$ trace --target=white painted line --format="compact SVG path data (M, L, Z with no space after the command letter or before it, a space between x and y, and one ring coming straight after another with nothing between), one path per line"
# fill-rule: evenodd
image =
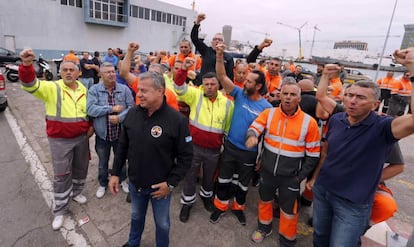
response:
M31 147L29 143L27 143L26 138L23 134L16 120L7 108L4 113L6 118L19 146L23 156L26 162L30 164L30 169L41 192L46 203L50 209L52 209L53 199L53 186L52 182L49 178L47 172L36 153ZM77 233L75 228L76 224L74 219L69 216L65 216L65 220L63 226L60 230L61 233L70 246L79 247L83 247L90 246L87 241L82 234Z

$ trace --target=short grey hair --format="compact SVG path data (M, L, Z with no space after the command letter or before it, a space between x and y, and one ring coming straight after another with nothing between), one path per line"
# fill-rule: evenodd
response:
M372 92L375 99L378 100L380 99L381 92L379 87L378 84L375 83L369 80L360 80L351 85L354 86L358 86L364 88L368 88L372 89Z
M139 79L141 81L145 79L151 79L152 83L152 87L156 89L162 88L165 92L165 81L163 75L157 72L147 72L140 74Z
M282 84L290 84L297 83L294 77L293 77L287 76L289 77L284 77L282 80Z
M63 66L65 63L70 63L74 65L75 65L76 71L79 71L79 67L75 62L68 60L66 61L62 61L62 63L60 65L59 69L59 73L61 74Z
M115 67L112 63L108 62L104 62L100 65L100 69L108 67L116 68Z
M292 77L287 77L283 78L280 88L281 90L283 86L288 85L294 85L298 87L299 91L299 95L300 95L302 90L301 89L301 88L294 78Z

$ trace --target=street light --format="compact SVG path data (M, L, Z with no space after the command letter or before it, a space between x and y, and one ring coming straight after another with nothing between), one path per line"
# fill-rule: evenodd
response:
M316 24L314 27L314 30L313 37L312 41L310 53L310 58L312 58L312 54L315 40L316 31L321 31L317 26Z
M390 31L394 16L398 1L399 0L395 0L393 11L391 17L388 28L386 37L384 43L384 45L381 54L380 58L376 72L374 80L374 82L376 82L378 78L379 71L381 67L382 59L383 58L387 43L388 39L388 38L390 35Z
M297 30L299 34L299 57L298 59L299 61L302 60L302 55L301 38L301 29L307 24L307 20L304 24L299 27L295 27L290 25L279 22L276 23L280 25L281 25Z

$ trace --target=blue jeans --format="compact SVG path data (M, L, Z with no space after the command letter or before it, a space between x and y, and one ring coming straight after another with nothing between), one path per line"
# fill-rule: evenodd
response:
M314 230L313 239L313 243L315 247L339 246L344 247L353 247L358 246L358 242L360 237L364 232L369 222L372 206L372 202L365 204L354 203L344 198L338 196L328 191L322 186L316 183L313 189L313 224Z
M83 78L81 77L77 79L81 82L82 82L82 83L88 90L94 83L94 79L93 77L89 78Z
M129 237L128 244L132 246L140 246L141 236L144 230L146 214L149 200L151 201L155 223L156 229L156 247L165 247L169 246L170 217L169 215L170 211L171 192L166 199L156 199L152 198L151 193L155 191L154 189L145 189L137 188L129 181L129 189L131 197L131 225Z
M118 140L111 141L107 141L96 136L95 147L96 152L98 156L98 170L99 168L98 174L98 178L100 186L105 187L109 186L108 185L108 165L110 154L111 148L113 149L113 153L115 154L117 149L118 144ZM120 177L120 181L122 181L126 179L126 166L124 166L121 171Z

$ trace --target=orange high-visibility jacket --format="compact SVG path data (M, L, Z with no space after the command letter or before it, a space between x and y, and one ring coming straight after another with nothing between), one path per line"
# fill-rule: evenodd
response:
M280 88L281 84L282 78L279 74L275 76L273 76L269 73L266 73L265 77L266 79L266 84L268 88L268 92L270 93L274 91L276 89Z
M397 94L401 96L410 96L412 91L412 86L410 81L404 78L399 79L401 80L395 80L393 84L392 85L391 94Z
M392 89L391 86L392 88L392 83L394 83L395 79L392 77L383 77L385 78L381 78L377 80L377 83L381 89L386 89L390 90Z
M293 116L288 116L282 112L281 107L264 110L255 120L250 126L248 132L248 136L253 134L257 136L264 134L264 149L261 168L274 175L291 176L296 176L301 180L305 178L315 167L320 154L320 136L317 123L311 116L303 112L299 107Z

